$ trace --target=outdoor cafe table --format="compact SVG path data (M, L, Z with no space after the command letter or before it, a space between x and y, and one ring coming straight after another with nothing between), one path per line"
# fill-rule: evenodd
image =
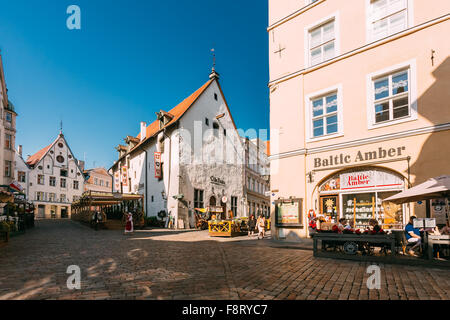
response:
M428 235L428 258L429 260L433 259L433 245L436 244L443 244L450 245L450 235Z

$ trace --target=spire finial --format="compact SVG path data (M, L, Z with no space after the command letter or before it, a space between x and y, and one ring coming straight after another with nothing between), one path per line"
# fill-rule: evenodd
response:
M213 73L215 71L216 61L215 49L213 47L211 50L213 58L213 65L212 69Z
M213 47L211 50L213 58L213 65L212 70L209 77L211 79L219 79L219 74L217 73L215 69L216 65L216 59L215 50Z
M62 134L63 126L63 122L61 119L60 124L60 134Z

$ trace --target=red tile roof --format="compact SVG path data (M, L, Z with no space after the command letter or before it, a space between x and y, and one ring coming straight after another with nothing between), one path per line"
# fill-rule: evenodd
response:
M175 107L168 112L169 114L173 115L172 120L163 127L169 127L181 118L184 114L194 103L199 97L209 86L213 81L212 79L208 81L201 87L191 95ZM163 128L160 128L159 120L156 120L147 126L146 133L146 139L139 143L134 149L139 146L145 141L152 137L159 132ZM140 132L137 137L140 139Z
M53 144L53 143L40 150L28 158L26 162L29 166L33 166L38 163L51 147Z
M193 104L198 98L208 87L213 81L212 78L191 95L175 107L168 112L173 115L173 119L168 123L164 126L166 127L170 126L181 118L184 114ZM146 138L144 141L152 137L157 133L158 133L160 129L159 124L159 119L147 126L146 134ZM140 134L136 137L140 139Z

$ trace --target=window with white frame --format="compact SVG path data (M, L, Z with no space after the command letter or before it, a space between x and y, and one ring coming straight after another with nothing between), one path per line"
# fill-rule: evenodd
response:
M336 41L335 34L335 20L331 20L309 31L309 58L310 66L313 66L327 60L331 59L336 56L335 41Z
M337 92L333 92L319 97L314 98L311 100L312 124L312 137L315 138L338 133L339 129L338 120L338 105Z
M369 29L371 40L375 41L404 30L407 28L408 24L407 0L370 0L370 8Z
M379 77L372 79L373 85L373 108L375 114L374 119L376 124L404 118L410 116L410 88L409 84L410 78L410 69L408 68Z

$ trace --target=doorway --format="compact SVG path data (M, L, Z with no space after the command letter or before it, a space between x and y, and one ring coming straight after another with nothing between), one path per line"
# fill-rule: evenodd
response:
M61 218L64 219L68 218L68 211L67 207L61 207Z
M38 209L37 216L38 219L44 219L45 217L45 206L43 205L38 205Z
M212 196L209 201L210 206L212 207L216 206L216 198L213 196Z

